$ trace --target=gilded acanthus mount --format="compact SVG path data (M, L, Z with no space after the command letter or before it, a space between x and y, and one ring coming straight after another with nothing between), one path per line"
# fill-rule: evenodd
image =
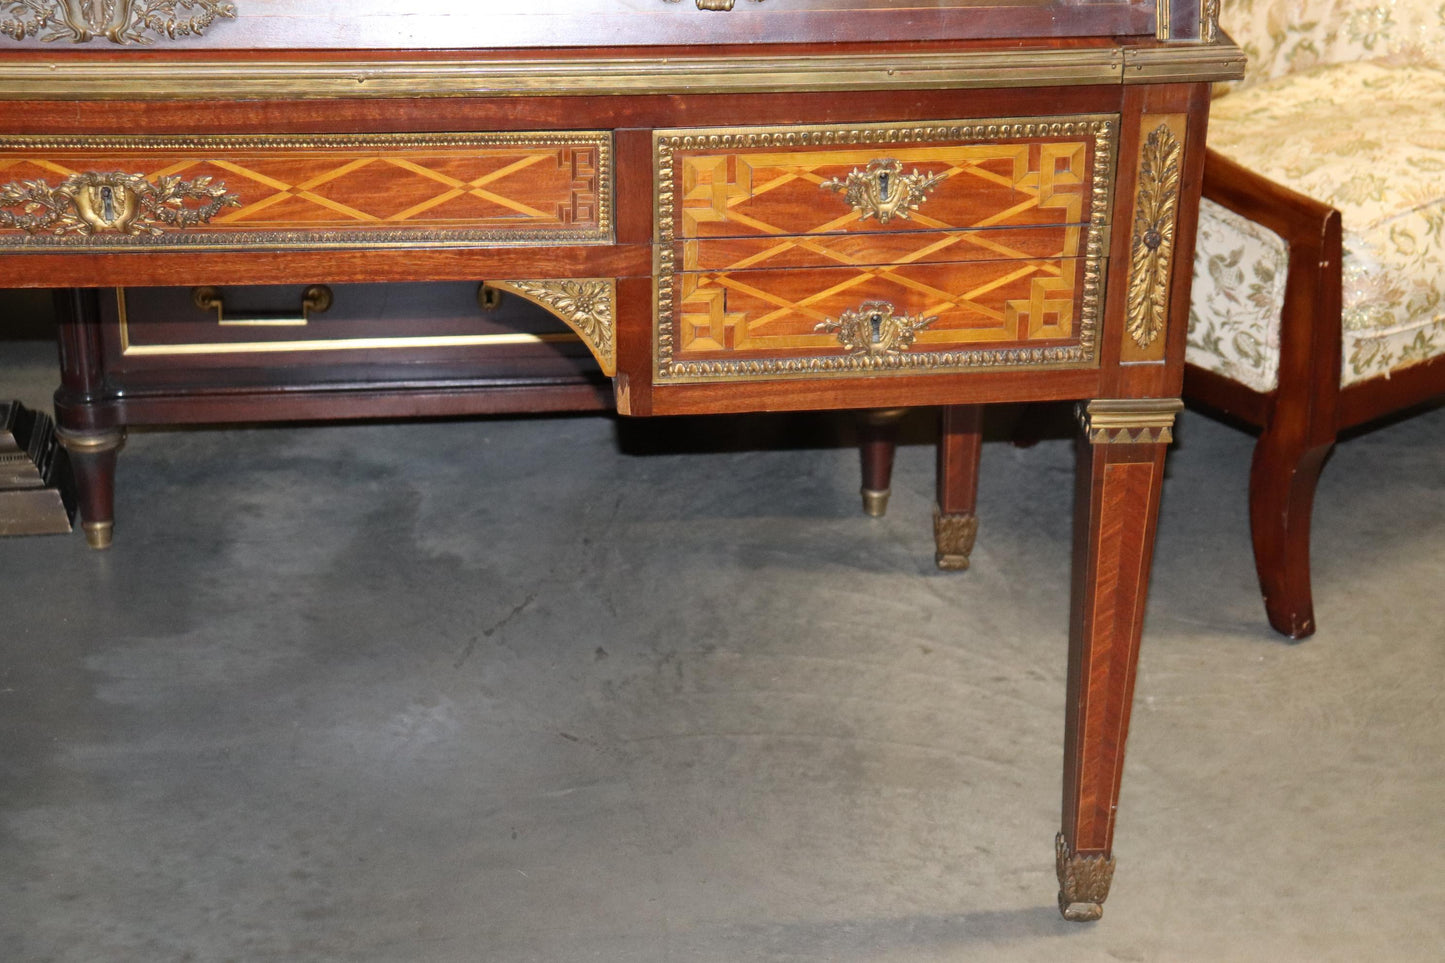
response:
M1127 306L1128 332L1141 348L1148 347L1165 329L1168 304L1168 288L1173 259L1175 224L1181 176L1182 146L1167 125L1162 124L1149 134L1141 154L1134 229L1131 244L1131 264Z

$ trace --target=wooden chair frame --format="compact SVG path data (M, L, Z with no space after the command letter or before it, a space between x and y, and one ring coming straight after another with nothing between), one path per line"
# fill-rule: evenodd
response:
M1342 388L1342 239L1340 211L1279 185L1211 150L1206 153L1203 196L1278 234L1288 245L1289 261L1280 331L1280 355L1277 388L1263 393L1193 365L1186 366L1184 393L1186 400L1229 415L1261 430L1252 461L1249 491L1251 530L1257 571L1270 625L1295 640L1315 632L1310 573L1310 530L1313 499L1319 474L1340 433L1445 394L1445 357Z
M1249 489L1251 532L1257 572L1270 625L1292 639L1303 639L1315 631L1310 572L1310 529L1314 493L1323 465L1341 433L1445 395L1445 356L1342 388L1342 232L1340 211L1276 183L1210 149L1204 164L1203 196L1278 234L1287 243L1289 260L1281 325L1277 388L1261 393L1212 371L1186 364L1183 393L1187 402L1227 415L1260 431L1252 459ZM943 458L948 436L940 442L939 504L972 504L977 483L976 459Z

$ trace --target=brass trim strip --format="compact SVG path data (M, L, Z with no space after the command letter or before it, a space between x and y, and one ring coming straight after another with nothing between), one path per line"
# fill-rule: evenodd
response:
M359 350L392 350L426 348L487 346L515 344L568 343L582 340L571 332L536 334L517 332L501 334L409 337L387 337L250 342L159 344L134 345L130 338L127 303L124 288L116 288L118 324L122 355L128 357L150 357Z
M1175 82L1217 82L1239 80L1244 76L1246 57L1243 51L1220 32L1223 39L1214 43L1177 43L1166 46L1143 48L1128 48L1123 51L1124 65L1122 80L1124 84Z
M516 333L487 335L422 337L418 338L388 337L353 339L207 344L145 345L126 344L122 351L127 357L188 355L297 352L303 351L425 348L556 342L568 342L581 340L570 334L553 334L539 335Z
M751 93L1109 84L1177 80L1227 80L1242 76L1243 54L1231 41L1212 44L1177 44L1140 51L1120 46L1080 49L1025 48L856 55L636 58L568 58L445 60L268 61L164 60L96 62L58 59L0 64L0 100L152 100L567 96L704 93Z

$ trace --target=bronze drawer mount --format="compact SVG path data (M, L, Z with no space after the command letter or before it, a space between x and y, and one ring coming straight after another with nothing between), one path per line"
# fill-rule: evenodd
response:
M844 311L838 320L829 320L816 325L815 332L834 334L842 346L853 355L880 358L900 355L914 343L917 332L935 322L938 317L916 317L898 314L894 305L885 301L868 301L856 309Z
M945 174L922 173L915 168L911 173L904 174L902 161L892 158L879 158L869 162L865 170L854 169L845 179L833 178L818 185L823 189L843 193L846 201L860 216L861 221L875 216L880 224L887 224L894 216L907 220L911 212L918 209L933 189L946 178Z
M735 0L696 0L696 6L699 10L722 11L728 11L732 10L735 4ZM663 2L670 3L678 3L682 0L663 0ZM752 2L764 2L764 0L752 0Z
M240 199L207 176L189 182L173 176L160 176L154 183L139 174L89 172L71 176L54 188L44 180L20 181L0 186L0 227L19 229L30 235L46 233L54 235L112 233L139 236L162 234L165 227L182 228L207 222L224 207L240 207Z
M116 0L84 2L80 0L0 0L0 33L17 41L35 37L44 42L64 41L79 44L102 38L116 44L152 44L156 38L171 39L201 35L217 18L234 19L238 13L234 4L217 0Z

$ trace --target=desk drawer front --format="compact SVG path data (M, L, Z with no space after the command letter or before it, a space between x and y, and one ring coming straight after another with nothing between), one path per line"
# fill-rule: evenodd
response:
M914 359L928 359L929 366L984 363L983 349L1013 350L1008 359L1017 364L1046 358L1088 360L1080 345L1078 323L1083 265L1078 257L1043 260L953 262L887 266L678 274L675 285L676 361L698 371L718 366L737 375L779 366L781 370L842 371L860 363L887 369L909 367ZM850 325L890 325L890 319L911 318L917 330L869 332L867 342L859 341Z
M606 243L611 236L611 137L600 132L502 134L135 137L86 138L0 137L0 248L127 247L205 249L260 249L331 246Z
M1093 170L1092 133L1084 124L1069 124L1067 136L1039 136L1046 124L1003 124L1002 136L971 143L909 143L913 130L885 131L879 142L820 149L738 147L719 150L679 151L680 200L675 231L680 238L799 235L918 230L992 229L1006 231L1023 227L1085 223ZM992 124L980 131L974 127L938 128L936 136L972 137L1000 127ZM835 132L865 142L872 131Z
M877 125L724 131L660 131L655 139L658 186L656 217L657 284L655 381L669 383L832 377L1002 367L1094 366L1112 197L1115 115L936 123L900 128Z

